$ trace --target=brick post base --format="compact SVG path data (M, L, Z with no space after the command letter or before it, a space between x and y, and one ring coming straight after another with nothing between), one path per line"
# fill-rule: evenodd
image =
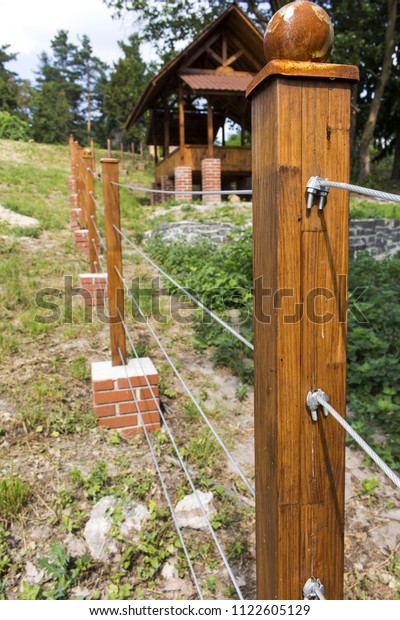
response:
M158 373L150 358L140 358L140 364L137 359L129 360L126 366L112 366L109 361L96 362L92 363L92 379L94 410L98 426L119 430L124 436L131 436L142 431L140 417L149 432L160 428L158 381ZM146 376L154 394L154 398L146 380ZM141 414L138 416L137 405ZM131 385L135 394L133 398Z
M161 189L164 191L169 192L174 191L174 184L173 180L168 177L168 175L165 175L161 176ZM167 201L173 198L173 194L167 193L163 194L161 194L161 200L162 202Z
M151 205L153 206L157 204L161 203L162 199L162 194L158 193L151 193ZM152 189L156 189L157 190L161 189L160 183L154 182L152 184Z
M190 166L180 166L175 168L174 175L175 173L175 192L191 192L193 187L192 180L192 170ZM192 202L192 194L188 193L189 194L177 194L176 199L181 202Z
M67 178L67 182L70 193L75 193L76 191L76 181L74 176L70 175Z
M202 160L201 164L202 172L202 190L205 192L214 191L221 192L221 160L218 158L207 158ZM221 202L221 195L219 194L211 195L213 194L207 194L203 196L203 202L210 203L217 203Z
M74 231L75 241L75 249L81 251L85 256L89 256L89 246L88 233L87 229L80 229Z
M71 193L69 197L70 203L72 207L78 207L78 194L76 193Z
M79 208L72 208L70 211L70 225L72 230L75 231L80 229L80 225L81 209Z
M80 292L84 299L85 306L90 307L104 307L104 301L108 298L107 283L107 273L87 273L85 274L80 274Z

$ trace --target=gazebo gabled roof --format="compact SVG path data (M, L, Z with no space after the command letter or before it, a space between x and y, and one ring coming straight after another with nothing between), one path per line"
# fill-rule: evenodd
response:
M141 97L130 114L126 125L127 129L148 110L156 107L157 101L167 94L177 91L179 82L183 81L194 94L214 93L220 95L243 95L251 78L264 66L263 38L261 33L241 9L236 4L232 4L200 32L191 43L167 64L147 85ZM224 57L226 66L221 62Z

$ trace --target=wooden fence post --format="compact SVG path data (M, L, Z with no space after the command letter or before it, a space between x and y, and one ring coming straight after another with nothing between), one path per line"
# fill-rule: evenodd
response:
M76 183L78 199L78 205L81 210L80 213L80 224L82 229L87 229L87 218L84 187L84 171L83 158L85 151L83 147L77 145L76 150Z
M331 24L328 15L315 16L321 9L312 2L288 4L272 18L276 22L267 28L265 46L268 63L249 86L247 95L252 101L253 195L253 268L255 287L254 350L255 358L255 427L257 599L301 599L303 587L309 578L321 579L328 599L341 599L343 595L343 567L345 432L333 418L318 414L318 421L313 422L306 404L307 392L321 387L336 408L344 413L346 406L346 298L348 263L348 194L339 190L331 190L324 209L307 208L306 185L312 175L348 182L350 163L349 151L351 87L358 78L357 67L309 62L319 48L330 51ZM305 24L303 32L317 35L324 27L328 32L300 57L302 19ZM303 20L302 10L308 11L309 22ZM292 28L299 28L300 40Z
M94 159L92 154L85 153L82 158L83 163L84 193L84 200L87 217L88 243L89 247L90 273L96 273L96 264L98 261L96 251L99 247L98 239L95 228L96 222L96 213L94 201L92 196L94 193L94 180L93 173L89 171L93 169L93 163Z
M120 209L118 179L119 181L118 167L119 163L117 159L106 158L101 160L102 168L105 226L105 236L107 252L107 274L109 305L109 314L112 363L114 367L122 364L120 350L125 363L127 361L126 352L126 338L122 321L124 317L124 288L119 275L123 276L121 235L115 230L120 228Z
M92 164L92 170L95 171L96 169L96 163L95 152L94 141L92 137L90 140L90 152L92 156L93 159Z

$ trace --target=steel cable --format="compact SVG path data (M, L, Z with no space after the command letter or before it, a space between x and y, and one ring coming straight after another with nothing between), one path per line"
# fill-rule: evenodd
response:
M199 190L193 191L179 191L156 189L134 186L112 182L112 184L122 188L129 189L135 191L139 191L158 194L179 195L233 195L231 194L240 195L251 195L253 190L217 190L203 191Z
M255 492L254 488L250 483L238 464L229 451L221 438L192 392L173 362L161 342L158 336L152 327L147 317L143 312L132 291L128 286L125 279L120 273L116 266L115 268L117 273L130 298L132 299L139 313L144 320L149 330L156 341L162 352L193 403L223 450L227 457L253 497L255 497Z
M116 230L121 236L131 247L160 273L170 281L176 288L180 290L217 322L249 348L254 351L254 345L251 343L238 332L230 326L217 315L198 300L190 293L170 276L149 257L142 251L120 230L113 224L115 230Z
M139 357L136 347L135 347L124 320L119 309L117 309L119 317L123 326L125 332L136 358L138 361L146 381L158 410L163 423L174 449L180 464L184 472L206 522L211 535L215 543L221 558L228 572L230 578L240 599L243 600L243 597L227 558L216 535L206 511L188 470L183 460L178 447L171 431L152 388ZM139 412L138 405L136 401L136 406Z
M195 572L180 528L178 522L175 511L172 505L165 482L160 469L159 464L150 439L146 426L143 422L135 391L132 385L131 380L128 374L125 362L120 349L118 348L119 355L122 363L137 410L141 427L142 427L145 435L154 464L159 477L164 494L182 546L189 567L192 575L193 580L200 598L202 600L204 600L200 586Z
M400 195L385 192L351 184L336 182L325 179L321 177L316 177L319 181L321 185L323 185L334 188L346 190L355 193L363 195L391 201L391 202L400 203Z
M325 399L317 393L315 393L315 397L319 404L330 413L356 442L380 468L399 489L400 487L400 479L393 471L359 435Z

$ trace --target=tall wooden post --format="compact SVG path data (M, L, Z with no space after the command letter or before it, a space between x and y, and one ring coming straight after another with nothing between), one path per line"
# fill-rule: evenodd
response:
M93 159L92 160L92 164L91 166L93 171L97 170L96 169L96 163L95 152L94 141L92 137L90 140L90 151Z
M96 264L98 261L96 250L99 246L95 227L96 223L96 212L93 198L94 190L94 178L92 172L89 171L93 169L93 154L83 154L83 171L85 182L85 194L84 196L87 218L88 240L89 248L90 272L95 274L96 270Z
M76 146L76 184L78 199L78 205L81 210L80 213L80 222L82 230L87 228L87 219L86 206L84 192L84 171L83 162L84 148L80 146Z
M207 106L207 135L208 151L207 158L214 158L214 138L213 115L213 108L210 99L208 99Z
M185 116L184 109L183 88L180 82L178 90L178 96L179 118L179 139L180 157L182 163L185 155L184 151L185 149Z
M257 595L258 599L300 599L305 582L312 577L323 582L326 599L341 599L343 594L343 566L345 432L330 415L327 419L320 413L316 422L312 421L306 402L308 391L321 388L339 411L344 412L346 405L346 282L348 270L348 195L341 190L331 191L324 209L319 211L318 202L307 210L306 185L312 175L348 182L350 162L349 152L351 87L359 75L356 67L309 62L314 50L306 49L304 57L292 62L289 55L301 49L301 42L294 34L290 13L272 18L282 22L266 30L265 48L270 61L252 82L247 93L252 103L253 193L253 224L255 299L254 337L255 373L255 450L256 494ZM311 21L304 30L318 34L320 26L331 26L328 15L321 21L311 9ZM316 7L314 3L289 3L295 24L301 24L301 15L296 14L296 7ZM277 33L281 40L272 44L270 38ZM319 50L324 42L311 42ZM331 47L325 42L325 51Z
M105 225L105 236L107 252L108 293L109 299L110 331L112 362L113 366L121 365L120 351L126 363L126 339L122 320L124 316L124 288L120 278L123 274L122 259L121 235L116 229L120 230L120 210L118 181L119 177L118 170L118 159L101 159L102 169Z

